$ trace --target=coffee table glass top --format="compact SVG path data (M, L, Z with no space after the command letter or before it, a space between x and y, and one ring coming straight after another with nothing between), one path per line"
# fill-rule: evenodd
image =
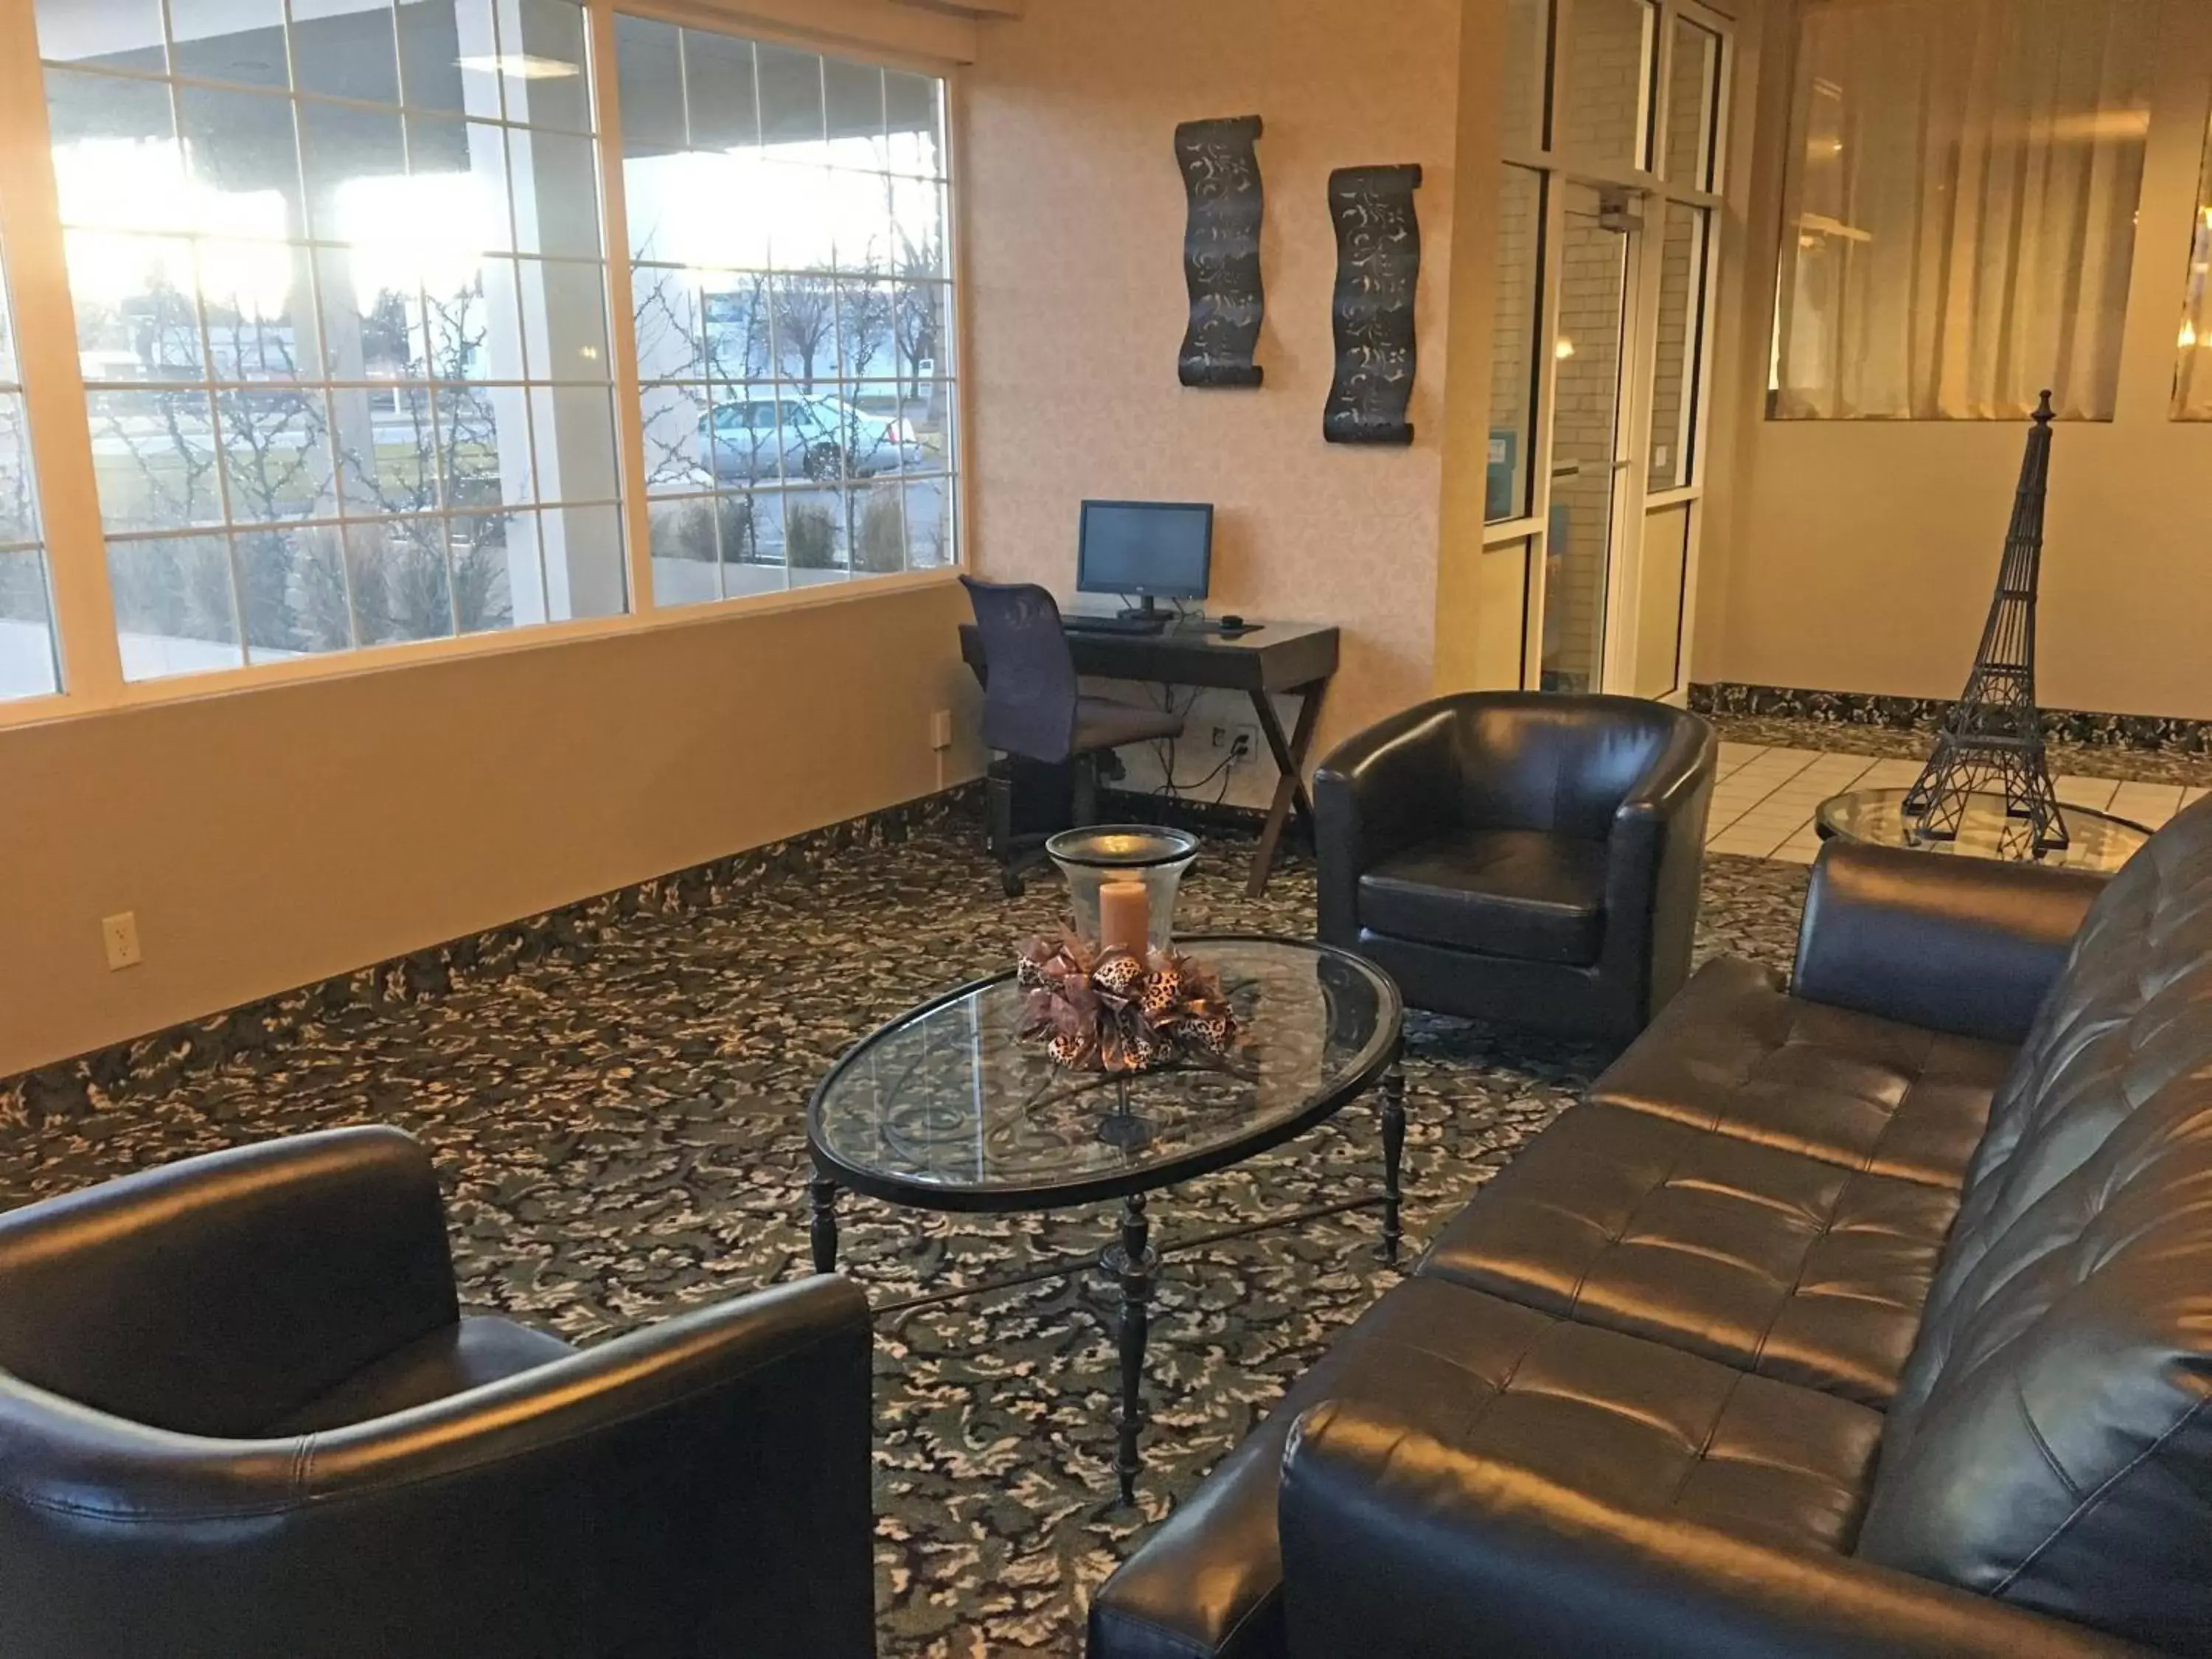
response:
M1917 821L1905 811L1905 789L1874 789L1846 793L1825 800L1816 811L1815 825L1820 837L2023 862L2033 856L2027 822L2008 817L2001 794L1972 793L1955 840L1932 840L1919 834ZM2116 872L2153 834L2142 825L2091 809L2061 803L2069 846L2048 850L2035 860L2048 867L2095 872Z
M1035 1208L1145 1191L1231 1164L1302 1132L1372 1085L1396 1057L1402 1006L1389 977L1356 957L1316 944L1249 938L1178 939L1178 947L1219 973L1244 1039L1228 1060L1194 1061L1125 1079L1064 1070L1018 1036L1026 997L1010 972L949 994L891 1023L852 1049L817 1088L807 1115L810 1146L823 1173L859 1191L926 1207L967 1210Z

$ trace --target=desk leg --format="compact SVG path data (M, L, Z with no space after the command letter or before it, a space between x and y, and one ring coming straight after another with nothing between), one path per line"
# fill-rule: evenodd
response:
M1268 694L1256 690L1250 694L1257 720L1279 769L1278 783L1248 881L1248 896L1263 896L1290 813L1294 808L1310 836L1313 832L1312 803L1304 779L1304 768L1317 724L1328 683L1323 679L1302 689L1303 702L1293 734L1286 739Z

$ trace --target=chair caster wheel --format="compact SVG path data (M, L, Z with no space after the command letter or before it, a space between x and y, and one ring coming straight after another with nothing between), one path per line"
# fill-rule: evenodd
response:
M1001 882L1003 891L1009 899L1021 898L1025 891L1025 878L1020 874L1012 870L1002 873Z

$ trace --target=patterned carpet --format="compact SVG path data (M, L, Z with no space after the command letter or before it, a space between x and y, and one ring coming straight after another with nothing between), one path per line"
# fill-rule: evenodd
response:
M930 825L903 843L832 851L703 899L672 884L642 902L609 901L551 947L453 975L436 993L388 1001L324 994L295 1001L261 1042L142 1045L140 1061L74 1097L23 1102L0 1130L0 1206L9 1206L191 1152L343 1122L390 1121L427 1140L446 1180L465 1299L588 1341L806 1270L802 1112L811 1086L848 1044L930 992L1002 968L1017 940L1056 924L1057 883L1006 902L970 825ZM1366 1212L1170 1255L1159 1279L1147 1383L1153 1416L1139 1508L1118 1505L1112 1480L1115 1292L1091 1274L878 1319L876 1453L882 1651L887 1656L1077 1655L1090 1591L1392 1276L1370 1254L1377 1220ZM1415 1245L1576 1094L1600 1057L1577 1048L1418 1016L1411 1025L1408 1243ZM881 1302L996 1277L1040 1256L1097 1248L1111 1211L1008 1218L925 1217L847 1197L841 1261ZM1360 1107L1263 1159L1154 1197L1156 1243L1373 1188L1381 1163L1373 1115ZM1806 872L1785 864L1715 858L1698 948L1787 963ZM1177 919L1184 929L1311 933L1311 871L1288 869L1261 902L1243 896L1241 846L1201 860Z

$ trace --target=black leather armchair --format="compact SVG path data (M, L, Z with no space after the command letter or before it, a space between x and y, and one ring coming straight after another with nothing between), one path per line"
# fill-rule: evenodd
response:
M1395 975L1411 1005L1437 1012L1481 1017L1620 1042L1635 1036L1682 984L1688 972L1717 743L1705 720L1664 705L1625 697L1474 692L1440 699L1406 711L1345 743L1322 763L1315 780L1321 938L1370 957Z
M835 1278L795 1283L690 1313L584 1352L502 1318L459 1317L438 1189L424 1150L397 1130L363 1127L319 1133L191 1159L0 1216L0 1651L13 1659L387 1659L855 1658L873 1654L868 1316L860 1292Z

